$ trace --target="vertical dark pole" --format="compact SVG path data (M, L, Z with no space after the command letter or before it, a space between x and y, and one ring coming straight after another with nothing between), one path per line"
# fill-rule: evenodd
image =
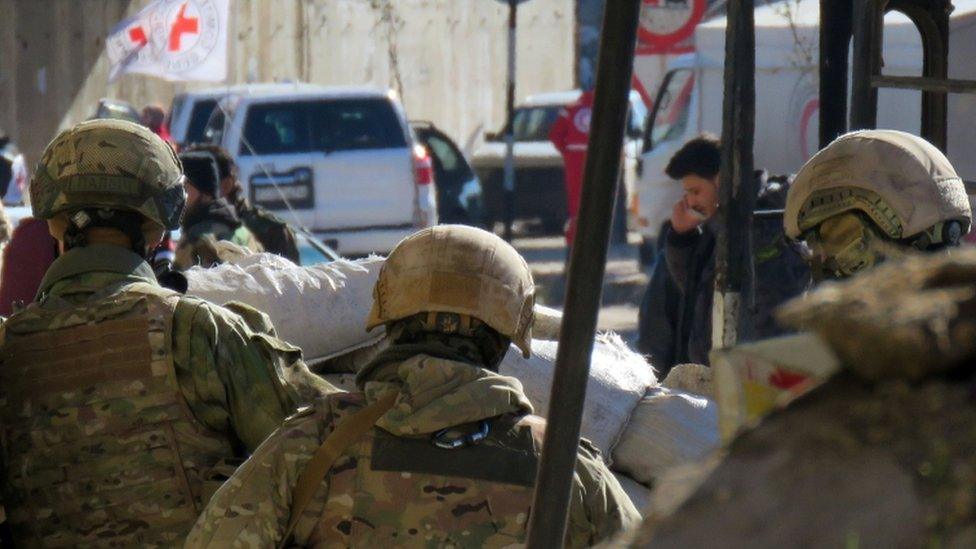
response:
M514 200L515 178L514 153L514 111L516 68L516 44L517 12L518 0L509 0L508 39L507 66L506 115L507 120L505 137L506 149L503 177L504 217L504 240L511 242L512 238L512 228L514 217Z
M923 75L929 78L948 79L949 27L950 6L941 6L933 5L928 8L926 15L932 18L928 25L918 25L922 37L924 54L923 63ZM947 153L948 137L948 94L943 92L922 92L922 114L921 135L942 151Z
M881 19L876 0L854 0L853 27L853 52L850 130L876 128L878 95L877 90L871 83L871 78L878 73L881 38L879 34Z
M743 301L751 267L751 219L757 196L757 182L753 172L753 151L755 116L755 61L754 0L730 0L727 6L727 27L724 83L721 176L720 180L717 245L712 341L712 348L728 348L736 345L742 314L748 305Z
M601 32L589 149L586 161L577 231L572 250L567 280L566 305L561 328L549 409L549 420L539 467L530 521L528 547L536 549L558 548L563 546L590 362L601 296L626 121L641 0L612 0L606 2Z
M820 38L819 93L820 108L819 125L819 147L823 148L837 137L847 131L848 56L852 32L853 5L850 0L821 0L820 10L821 14Z

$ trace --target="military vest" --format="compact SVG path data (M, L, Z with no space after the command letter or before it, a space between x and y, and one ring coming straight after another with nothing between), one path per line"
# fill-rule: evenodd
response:
M172 318L177 307L186 306L176 293L146 284L133 284L122 291L79 307L54 298L31 306L9 320L0 333L0 430L4 464L3 499L17 544L27 546L109 546L180 545L202 508L208 472L223 458L235 455L226 436L209 430L195 420L177 384L172 355Z
M525 543L542 432L531 424L535 417L502 416L491 421L487 438L479 443L451 450L435 446L429 437L411 438L397 437L379 428L374 428L340 457L328 474L325 507L306 544L315 548L336 547L444 546L494 547ZM329 398L333 418L340 420L364 406L361 394L341 394Z

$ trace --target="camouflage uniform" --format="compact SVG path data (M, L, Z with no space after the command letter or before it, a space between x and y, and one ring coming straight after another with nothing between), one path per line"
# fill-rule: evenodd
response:
M205 502L247 450L252 450L295 409L297 403L331 387L308 372L299 350L276 339L265 315L241 305L235 306L243 315L160 288L149 265L135 251L116 245L93 243L73 246L52 264L41 284L37 302L14 314L0 328L0 447L3 466L0 488L16 544L26 546L98 546L173 545L180 543ZM132 231L157 231L143 243L146 251L178 217L182 193L179 165L169 148L144 128L126 122L101 120L82 124L61 134L48 147L31 187L34 213L58 228L62 214L103 213L111 220L134 211L159 227ZM87 238L87 233L75 233L73 238Z
M282 542L290 521L297 519L292 540L298 546L325 547L337 546L496 547L524 544L545 420L531 415L532 409L517 380L493 372L512 341L528 353L531 331L532 280L522 259L507 243L478 229L443 226L423 231L401 242L386 261L374 291L375 302L367 326L384 323L394 343L356 375L361 393L331 395L293 417L263 444L213 498L187 539L187 547L272 547ZM640 516L595 449L585 441L579 446L568 532L569 546L589 546L636 522ZM394 404L366 434L347 447L316 488L310 503L299 516L292 517L297 481L319 446L351 413L396 394ZM445 439L460 441L474 433L485 435L481 441L445 449Z
M399 391L397 402L372 432L346 451L315 495L295 529L294 544L309 547L379 547L383 545L496 547L524 543L544 421L534 416L517 380L474 368L467 363L420 354L403 361L384 364L364 380L365 394L334 395L289 419L214 496L187 541L187 547L272 547L279 543L289 519L293 484L314 452L339 421L389 391ZM579 448L567 542L571 547L586 547L638 522L640 516L602 460L599 451L584 441ZM450 451L432 446L430 435L444 428L491 418L491 434L479 446Z
M234 202L235 208L244 225L257 239L266 251L285 257L295 263L300 265L300 258L295 231L282 219L268 210L260 206L251 204L239 193Z
M184 227L182 236L176 251L175 266L184 270L196 265L209 267L222 262L215 244L216 241L227 241L254 252L261 252L265 250L258 240L240 220L230 204L224 199L218 199L211 203L197 216L184 218Z

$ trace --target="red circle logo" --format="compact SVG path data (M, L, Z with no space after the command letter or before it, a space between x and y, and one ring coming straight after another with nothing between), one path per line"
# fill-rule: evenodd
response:
M643 0L640 12L639 37L641 42L655 49L663 51L688 38L693 34L695 28L702 18L706 9L706 0Z

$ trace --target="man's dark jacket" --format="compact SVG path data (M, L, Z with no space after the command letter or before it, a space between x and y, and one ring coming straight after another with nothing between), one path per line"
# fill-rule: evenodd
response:
M690 362L708 365L711 346L712 306L714 287L716 218L714 217L695 230L684 234L675 233L668 224L660 261L664 266L656 265L642 306L639 346L644 353L650 355L652 363L660 374L666 373L673 365ZM744 296L749 304L740 329L740 342L776 336L785 332L774 321L773 312L778 305L802 292L809 284L809 271L801 258L790 249L782 230L782 218L755 218L753 225L753 267ZM775 209L784 207L787 185L785 178L768 179L762 174L757 209Z

